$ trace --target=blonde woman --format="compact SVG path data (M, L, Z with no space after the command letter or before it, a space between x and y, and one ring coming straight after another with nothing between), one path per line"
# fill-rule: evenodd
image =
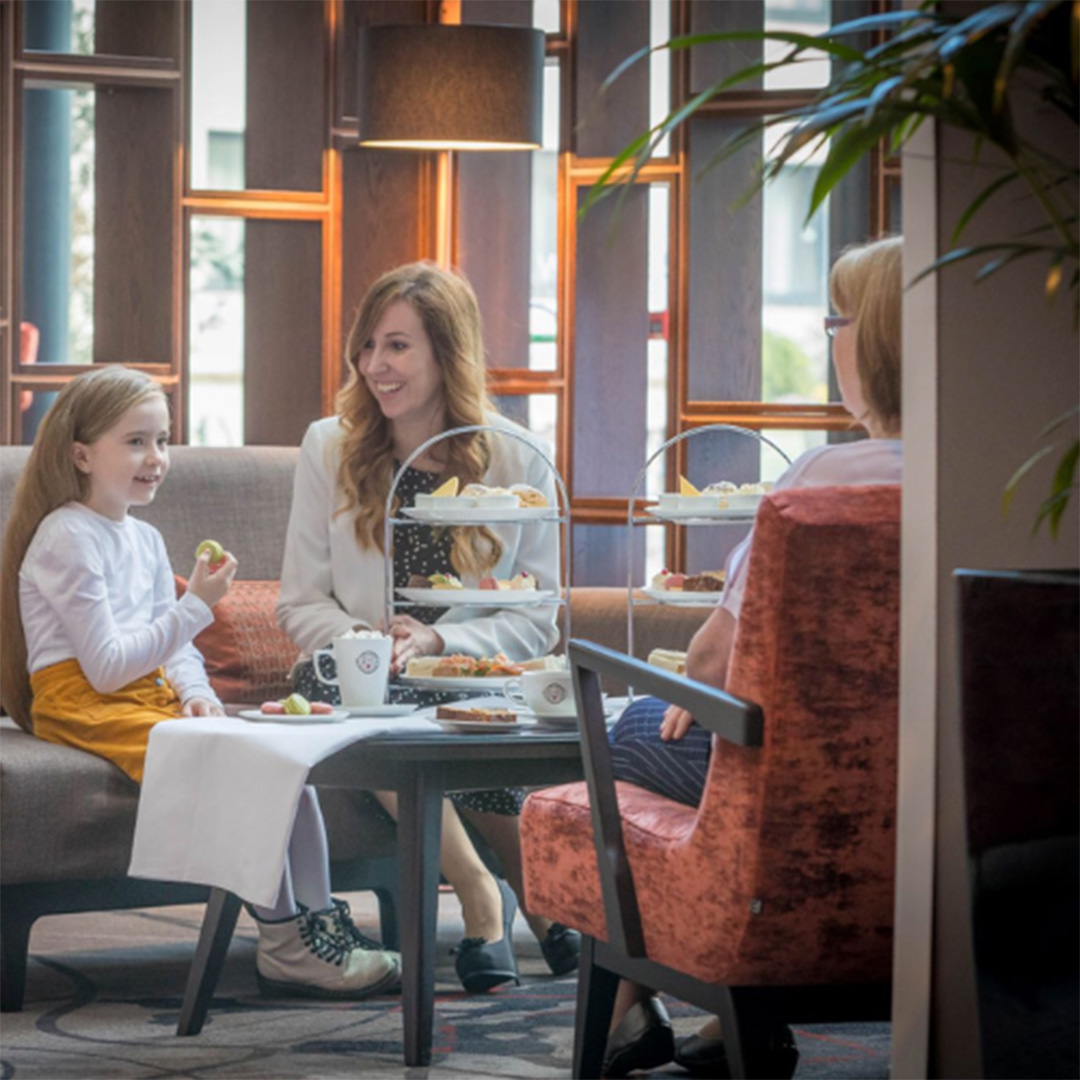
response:
M337 415L311 424L302 445L286 546L278 610L279 623L305 655L294 671L294 684L305 696L337 701L337 691L317 680L309 656L349 630L381 626L385 612L384 533L386 500L395 474L414 451L435 435L457 427L485 425L524 437L546 457L550 449L497 412L487 395L479 312L474 292L463 277L423 261L401 267L378 279L363 299L345 348L350 377L339 395ZM490 842L515 890L511 892L484 868L450 802L443 803L442 870L462 901L466 936L457 952L457 972L467 990L481 991L518 978L509 935L517 896L522 895L517 827L523 793L503 790L455 795L454 802ZM395 587L404 587L413 574L452 573L471 585L487 574L504 580L526 571L544 588L557 588L560 578L557 525L545 523L523 527L464 528L406 527L395 533L393 577ZM392 673L399 674L413 657L452 653L523 660L548 653L558 639L554 606L508 609L440 608L435 605L393 615L387 630L394 637ZM417 494L431 492L449 478L504 487L524 482L540 490L554 506L556 497L551 473L536 451L512 437L478 432L449 438L429 448L404 472L396 492L396 505L412 505ZM577 966L578 937L563 927L529 917L552 969L561 974ZM395 681L390 687L393 701L410 700L411 689ZM393 798L382 792L379 800L393 814Z
M803 487L901 483L902 463L901 424L901 238L890 238L845 250L830 273L830 300L839 314L825 317L825 331L832 339L832 357L842 400L857 424L869 434L866 440L821 446L802 454L776 482L774 490ZM711 736L683 709L651 697L633 702L610 733L615 776L694 807L701 801L711 753ZM689 1037L676 1049L669 1017L660 999L645 987L623 981L617 994L603 1075L613 1077L675 1061L690 1072L707 1076L727 1075L727 1060L717 1021L713 1020L697 1035ZM754 531L729 555L725 588L718 605L691 641L686 661L687 676L723 689L742 602ZM755 1049L762 1057L761 1076L790 1077L798 1058L790 1030L781 1026L771 1033L768 1045Z
M229 553L213 572L206 552L197 560L184 597L176 599L173 575L160 532L128 514L131 508L151 504L169 471L169 413L164 392L148 375L111 364L75 378L60 393L41 425L14 497L4 539L1 579L3 631L2 673L6 707L22 727L43 739L99 755L141 784L150 732L156 724L185 716L216 716L224 713L191 640L214 620L211 608L227 594L238 564ZM329 860L322 816L314 787L301 793L277 901L272 908L253 907L259 933L256 967L260 988L266 995L356 999L396 988L400 975L398 956L367 941L351 921L347 904L330 896Z

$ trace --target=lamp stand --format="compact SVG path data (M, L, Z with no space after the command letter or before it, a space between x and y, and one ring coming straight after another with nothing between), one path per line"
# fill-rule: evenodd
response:
M453 257L453 230L454 226L453 199L453 150L438 150L436 154L435 229L435 259L440 267L451 268Z

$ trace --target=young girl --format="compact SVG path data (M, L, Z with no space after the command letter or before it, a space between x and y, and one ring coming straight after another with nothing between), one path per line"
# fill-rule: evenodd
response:
M224 715L191 640L214 620L211 609L228 591L238 565L231 554L212 572L206 552L197 560L184 597L176 599L172 572L161 535L152 526L129 515L130 507L151 504L168 470L169 413L163 391L148 375L110 364L76 378L63 389L41 425L15 495L4 539L0 588L5 631L2 669L5 703L18 724L42 739L82 749L110 760L137 782L141 782L150 731L156 723L182 717ZM254 910L259 932L257 971L263 993L358 999L397 985L400 973L397 955L372 945L352 923L346 903L330 898L326 837L316 793L308 786L301 798L276 907Z

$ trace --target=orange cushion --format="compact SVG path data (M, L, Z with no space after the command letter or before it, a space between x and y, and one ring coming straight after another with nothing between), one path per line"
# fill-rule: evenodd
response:
M275 608L279 587L278 581L258 581L238 580L233 582L229 592L214 608L215 621L193 640L203 656L212 687L224 703L255 703L284 697L291 691L290 670L298 655L298 649L276 623ZM177 596L182 595L186 588L186 579L176 576Z

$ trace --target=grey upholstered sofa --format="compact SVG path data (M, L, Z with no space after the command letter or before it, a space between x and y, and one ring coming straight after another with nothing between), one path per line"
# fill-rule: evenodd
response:
M1 1010L19 1010L22 1005L29 933L35 919L47 914L185 903L206 899L207 890L196 886L138 880L127 876L139 789L110 763L89 754L37 740L5 718L0 719L0 944ZM198 542L211 535L239 556L239 580L275 582L279 575L297 451L289 448L204 449L174 447L170 475L156 503L140 513L162 531L175 571L189 573ZM362 793L333 790L321 793L329 834L335 888L339 890L375 889L380 897L384 939L394 942L394 829ZM572 634L620 649L626 645L626 593L620 588L582 588L572 592ZM705 615L702 608L645 608L635 623L635 653L643 657L652 647L683 648ZM26 449L0 447L0 517L5 521L15 482L25 462Z

